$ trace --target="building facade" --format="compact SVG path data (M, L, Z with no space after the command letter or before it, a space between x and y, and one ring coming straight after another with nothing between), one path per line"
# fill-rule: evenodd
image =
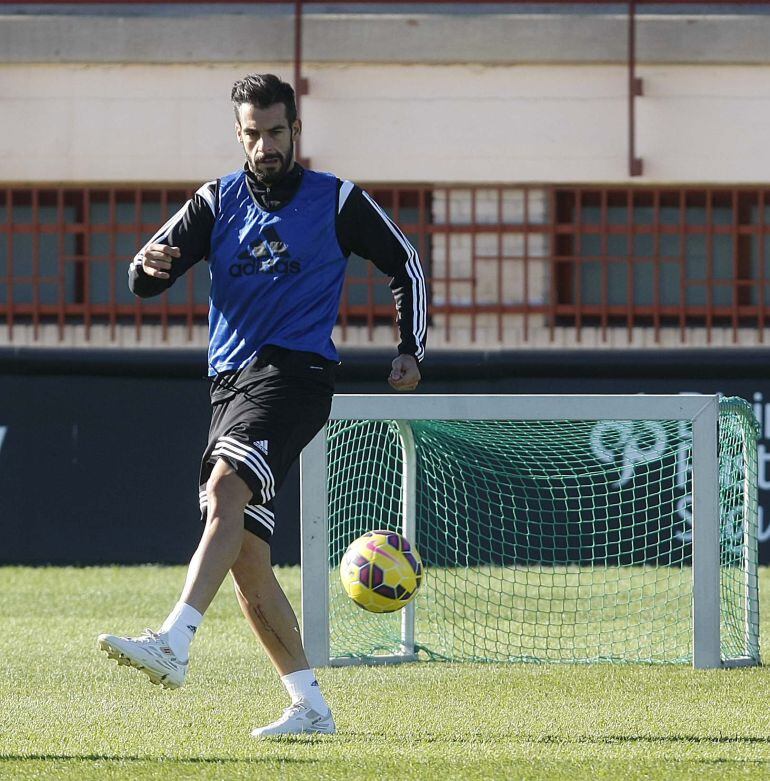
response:
M765 344L770 280L768 188L770 104L770 15L755 7L692 5L664 14L641 5L633 30L633 65L641 94L630 100L629 19L625 5L516 5L392 6L383 3L368 10L306 5L298 47L293 7L277 5L153 5L40 7L23 3L0 16L0 102L5 120L0 145L0 330L1 343L201 346L206 340L207 271L203 266L162 300L137 305L125 289L125 263L159 224L175 211L199 184L240 166L242 156L235 137L228 88L245 71L272 71L291 81L300 73L308 87L300 102L304 129L300 155L312 166L364 184L406 228L421 254L429 279L433 347L501 349L690 347ZM393 338L393 311L386 285L360 260L353 257L336 338L343 348L385 344ZM629 143L641 162L641 175L631 175Z

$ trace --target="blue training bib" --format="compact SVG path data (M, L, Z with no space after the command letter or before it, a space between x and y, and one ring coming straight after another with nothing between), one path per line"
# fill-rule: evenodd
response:
M340 360L330 335L337 319L347 260L338 242L336 233L337 177L305 169L299 188L293 199L276 211L265 211L255 200L248 189L245 170L241 170L220 179L218 211L212 233L209 260L211 280L209 330L209 374L238 369L254 359L266 344L316 353L330 360Z

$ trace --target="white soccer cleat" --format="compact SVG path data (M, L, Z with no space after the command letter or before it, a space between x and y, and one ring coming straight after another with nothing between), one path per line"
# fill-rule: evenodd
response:
M164 633L157 633L147 629L141 637L123 637L106 634L99 635L98 640L99 648L105 651L110 659L115 659L119 665L129 665L145 673L152 683L170 689L176 689L183 685L189 661L183 662L176 657L168 642L168 635Z
M305 700L300 700L284 710L282 717L276 721L264 727L254 729L251 733L252 737L257 738L286 735L316 733L323 734L334 734L337 730L330 710L324 715L311 708Z

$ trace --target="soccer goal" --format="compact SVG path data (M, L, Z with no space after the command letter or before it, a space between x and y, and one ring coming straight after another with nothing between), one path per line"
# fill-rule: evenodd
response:
M437 659L452 661L690 663L699 668L759 664L759 629L757 578L757 429L750 405L741 399L702 395L502 396L462 395L346 396L335 396L330 422L306 448L301 458L302 613L305 648L313 666ZM401 531L417 546L425 565L425 581L415 601L397 614L369 614L344 595L337 570L349 542L372 528Z

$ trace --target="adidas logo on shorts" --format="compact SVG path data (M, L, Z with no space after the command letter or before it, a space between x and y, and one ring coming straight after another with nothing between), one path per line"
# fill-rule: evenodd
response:
M267 455L268 451L268 442L265 440L259 440L252 443L254 447L266 455Z

